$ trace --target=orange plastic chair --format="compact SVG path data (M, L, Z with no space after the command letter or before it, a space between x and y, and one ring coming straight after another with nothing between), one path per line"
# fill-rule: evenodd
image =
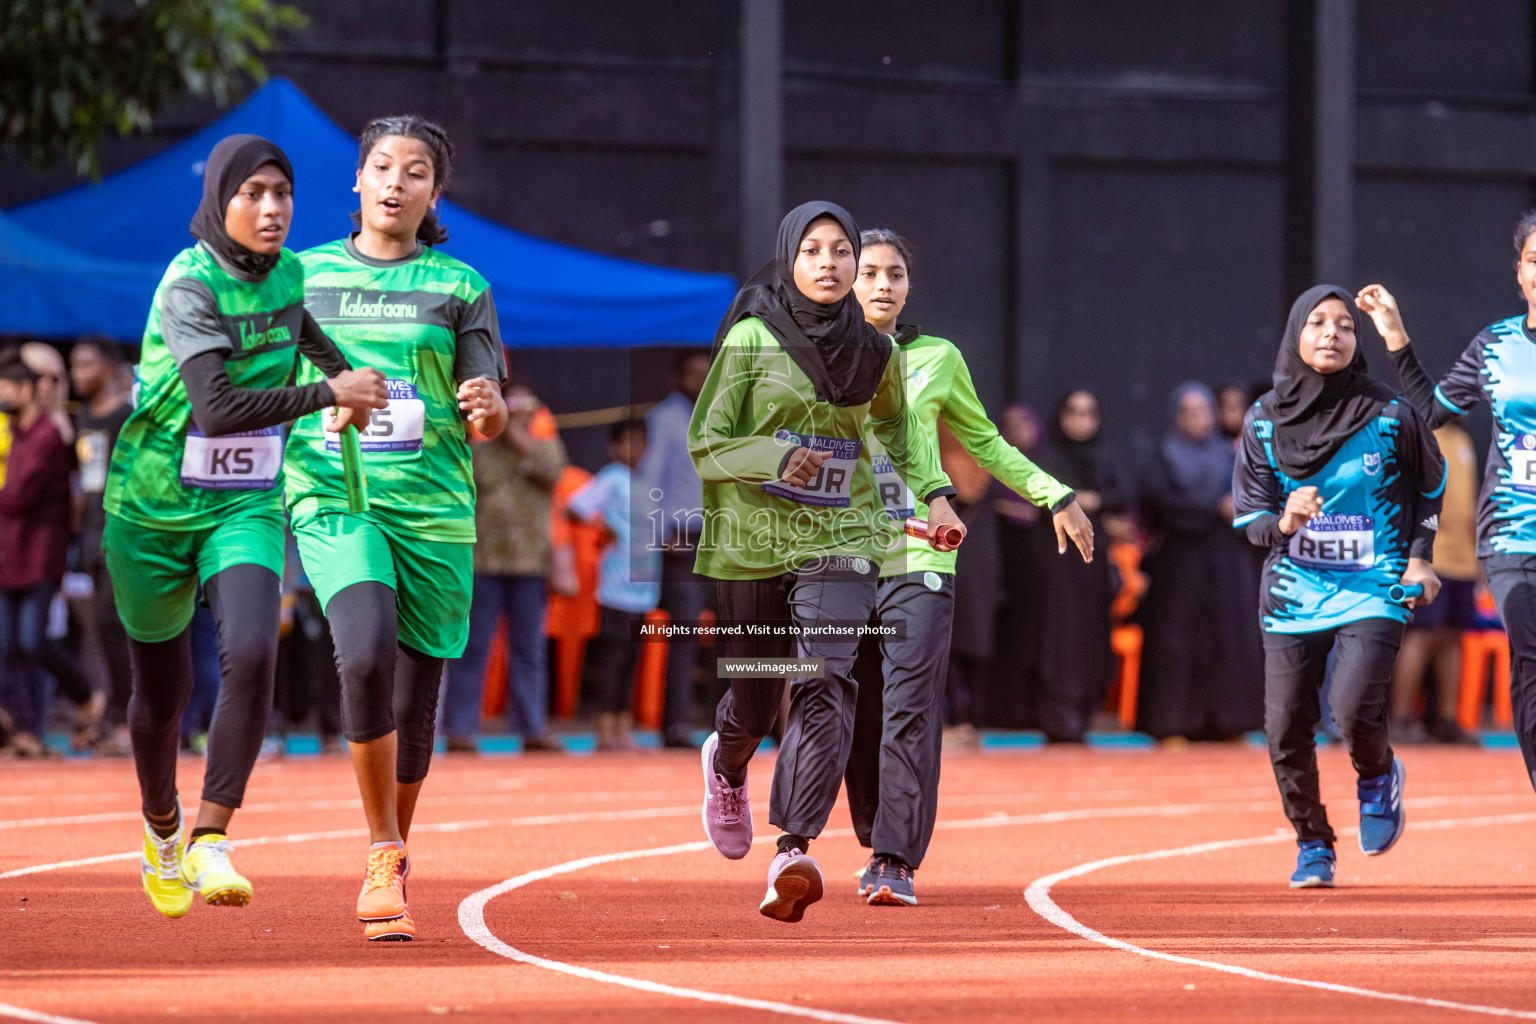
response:
M653 729L660 728L664 711L666 675L668 659L668 643L662 639L644 642L638 660L633 688L632 710L635 722L642 727ZM670 621L670 614L658 608L645 615L645 621L652 623L665 623Z
M506 617L502 616L497 623L486 662L481 713L483 717L494 719L504 714L507 704L507 676L508 662Z
M1128 730L1135 728L1139 682L1139 672L1143 642L1143 632L1139 625L1127 624L1116 627L1112 632L1111 644L1119 665L1119 673L1117 711L1121 727Z
M1494 682L1493 703L1493 720L1496 725L1510 727L1513 718L1510 691L1510 660L1508 638L1503 630L1468 630L1462 636L1462 664L1457 719L1463 729L1472 730L1479 727L1491 661Z
M1143 634L1141 626L1123 621L1134 613L1146 588L1146 580L1140 570L1141 549L1138 544L1120 541L1109 544L1107 556L1119 571L1122 584L1111 605L1111 618L1116 623L1111 636L1111 647L1117 659L1117 679L1106 698L1106 708L1116 711L1121 727L1128 730L1135 728Z

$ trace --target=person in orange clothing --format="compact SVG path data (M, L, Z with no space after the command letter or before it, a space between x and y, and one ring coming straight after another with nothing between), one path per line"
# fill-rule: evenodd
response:
M604 540L602 528L570 519L568 514L569 498L592 478L592 474L574 465L566 465L551 494L550 526L551 558L551 587L544 633L555 641L556 716L564 718L575 713L587 643L599 632L600 613L597 601L598 572Z

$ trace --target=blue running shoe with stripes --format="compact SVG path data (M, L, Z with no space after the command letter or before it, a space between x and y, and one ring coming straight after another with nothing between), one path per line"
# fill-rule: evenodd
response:
M1386 852L1399 840L1405 828L1405 813L1403 805L1403 792L1405 780L1405 769L1400 759L1394 756L1391 770L1379 778L1358 781L1357 790L1360 806L1359 842L1363 853L1368 856L1376 856Z
M1298 842L1297 867L1290 880L1290 887L1294 889L1305 888L1333 888L1336 860L1334 850L1323 840Z

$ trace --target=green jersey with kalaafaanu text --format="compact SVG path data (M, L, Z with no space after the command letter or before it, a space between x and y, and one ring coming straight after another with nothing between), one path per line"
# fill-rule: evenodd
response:
M281 510L283 437L281 426L209 438L197 428L177 360L200 353L175 351L161 332L162 302L172 284L187 279L213 295L221 334L202 350L224 350L227 376L235 387L266 389L284 387L294 373L304 309L304 270L297 256L285 248L264 281L244 281L228 273L201 244L184 250L171 262L156 292L142 342L137 403L114 445L103 501L105 511L139 525L183 532L209 528L244 510Z
M371 412L369 427L359 436L372 516L387 522L396 532L429 541L473 543L475 539L475 488L465 424L457 404L457 384L476 376L505 379L505 366L494 307L487 282L468 265L422 245L413 255L393 260L373 259L359 252L349 237L307 250L300 257L306 270L306 308L355 368L377 368L387 379L389 407ZM295 424L286 452L287 502L294 515L347 505L338 435L323 430L329 409L303 417ZM319 371L305 366L298 382L320 379Z
M931 431L918 421L903 391L902 353L895 345L871 402L844 407L817 400L815 387L762 321L748 316L733 326L724 339L695 407L689 430L689 450L703 483L703 521L694 571L713 578L731 580L761 579L795 570L824 557L880 560L894 530L877 496L865 434L866 426L880 439L891 461L923 496L952 492L939 464ZM827 455L815 478L802 487L780 479L788 456L800 446Z
M1072 494L1072 490L1047 474L1001 437L978 398L967 364L958 348L949 340L920 334L899 347L905 358L905 392L918 420L931 431L937 448L937 418L941 418L980 466L1017 493L1048 509ZM888 515L898 527L908 517L927 519L928 507L911 492L887 455L872 428L866 435L878 493ZM926 540L901 533L895 538L883 562L881 576L891 576L918 571L954 573L958 551L939 552Z

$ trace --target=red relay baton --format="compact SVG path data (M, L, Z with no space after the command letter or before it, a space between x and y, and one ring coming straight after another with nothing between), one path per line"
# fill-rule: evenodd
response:
M947 545L950 549L958 548L963 540L963 532L956 526L939 526L931 530L928 521L913 517L905 520L903 527L905 533L916 538L928 540L930 544L936 548L941 544Z

